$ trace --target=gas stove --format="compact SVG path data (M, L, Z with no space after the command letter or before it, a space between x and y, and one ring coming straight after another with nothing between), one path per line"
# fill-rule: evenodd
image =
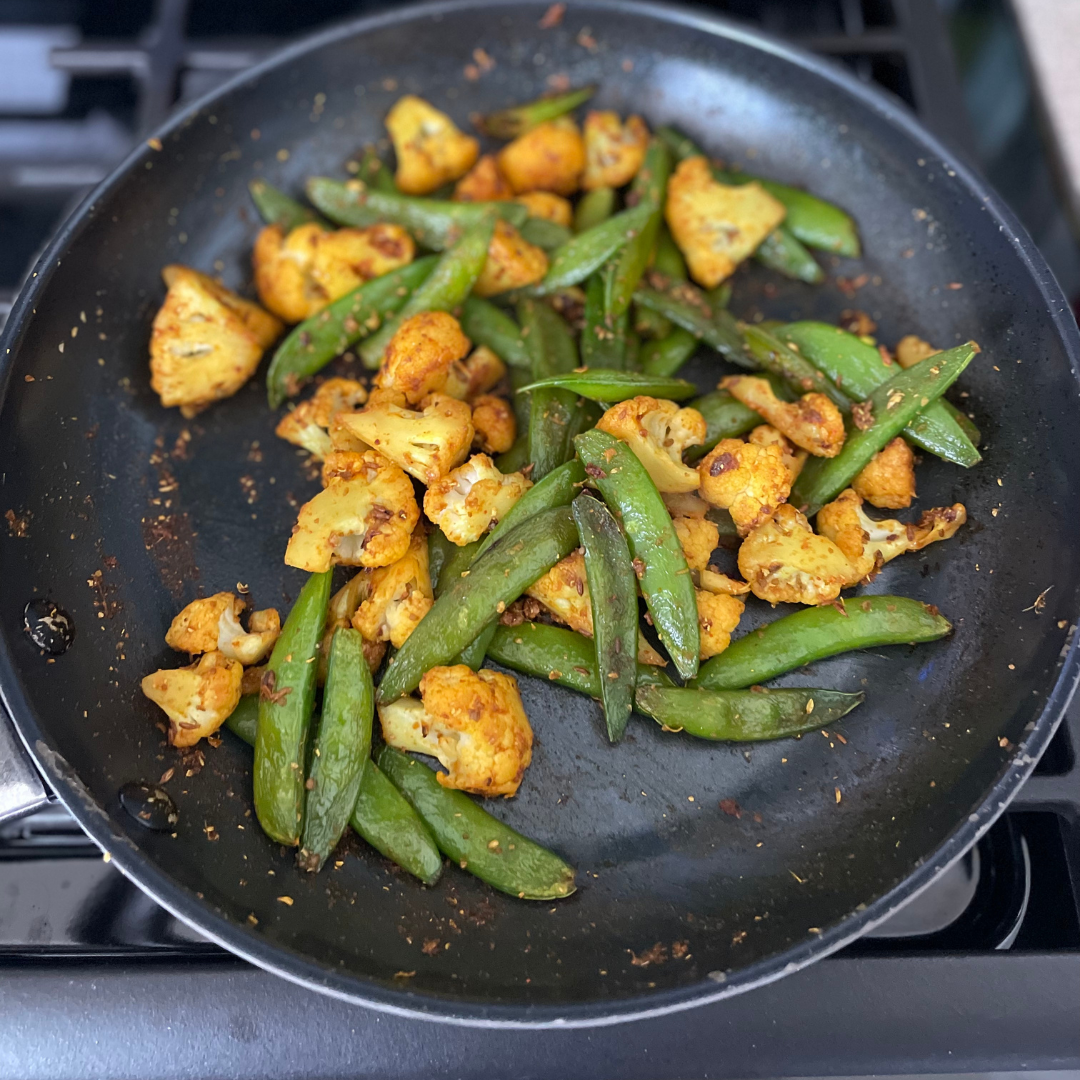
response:
M1076 704L1012 806L971 852L906 907L858 941L811 968L736 998L673 1016L588 1031L493 1031L466 1029L375 1013L319 996L246 965L173 918L114 870L58 803L0 829L0 1076L412 1077L456 1076L581 1077L805 1076L1080 1069L1080 711ZM0 11L0 233L0 319L33 255L80 197L173 108L205 92L284 42L331 20L375 9L356 0L214 4L201 0L18 0ZM906 101L930 129L989 176L1029 228L1070 297L1080 302L1080 256L1036 120L1036 101L1009 11L992 0L723 0L708 6L826 54Z

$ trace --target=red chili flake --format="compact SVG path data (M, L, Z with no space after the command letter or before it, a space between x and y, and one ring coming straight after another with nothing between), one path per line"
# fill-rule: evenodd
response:
M631 949L626 950L631 957L631 965L641 967L647 967L651 964L663 964L668 958L668 949L662 942L657 942L649 949L638 955Z
M552 3L538 22L539 29L549 29L554 28L560 25L565 14L566 8L566 3Z
M742 809L736 800L730 798L726 798L719 801L719 807L724 813L737 819L741 818L742 814Z

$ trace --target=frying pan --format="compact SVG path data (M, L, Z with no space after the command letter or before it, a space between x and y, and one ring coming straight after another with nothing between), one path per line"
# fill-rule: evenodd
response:
M306 985L377 1008L475 1024L596 1024L678 1009L746 989L809 963L864 932L929 883L993 823L1045 747L1077 681L1071 632L1078 606L1078 335L1056 283L1026 234L995 196L895 104L820 61L736 26L675 7L594 0L571 5L560 27L538 28L545 4L471 1L405 8L345 25L293 46L182 113L102 184L50 245L16 305L3 341L2 512L14 512L0 544L0 687L18 732L49 784L120 869L176 915L234 953ZM293 448L276 439L259 380L189 422L160 407L147 382L147 343L165 262L184 261L250 291L249 254L258 225L245 189L254 176L297 191L308 174L341 175L345 158L382 133L381 118L401 92L419 92L458 118L536 96L561 79L600 85L597 104L679 126L715 153L819 193L853 212L867 248L861 262L829 262L830 284L812 289L751 268L739 272L733 308L742 316L836 319L849 306L870 311L887 343L913 331L944 347L974 336L985 350L955 390L984 431L985 463L968 473L929 458L919 471L920 507L964 501L971 520L954 540L892 562L871 588L937 603L957 627L948 641L839 656L782 681L868 691L867 703L832 730L739 749L673 735L638 717L618 748L606 744L595 703L554 686L521 680L538 743L520 795L492 811L576 864L580 891L555 906L507 899L452 866L427 890L354 840L321 876L299 875L290 852L269 843L251 817L251 753L230 736L199 758L169 749L137 684L143 673L180 661L162 643L171 615L195 596L246 583L256 606L288 607L302 580L281 562L296 503L314 491ZM174 835L145 830L117 801L122 783L157 779L168 770L181 817ZM76 625L73 647L49 664L22 631L23 605L37 596L62 604ZM462 74L478 46L496 62L475 81ZM706 356L690 372L706 388L722 369ZM750 610L743 629L778 613Z

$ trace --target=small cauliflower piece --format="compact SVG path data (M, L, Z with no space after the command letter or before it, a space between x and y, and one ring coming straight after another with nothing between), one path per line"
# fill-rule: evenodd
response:
M451 369L442 392L459 400L464 400L474 405L479 395L485 394L499 383L505 375L507 370L501 359L488 346L478 346L465 360L455 363Z
M182 265L167 265L161 273L169 291L154 320L150 343L151 386L165 407L179 406L184 417L189 419L214 402L234 395L254 373L266 348L282 333L282 322L252 302L244 300L209 277Z
M705 518L711 508L709 503L704 500L696 492L684 492L680 493L662 493L662 498L669 513L672 517Z
M280 633L280 620L275 608L254 612L249 619L249 630L245 631L238 618L246 605L244 601L230 592L222 592L210 597L196 600L186 606L173 620L164 640L171 648L194 655L218 650L228 658L249 665L260 663L270 652Z
M909 368L929 357L942 352L916 335L905 335L896 346L895 358L902 368Z
M546 220L568 228L572 226L573 216L573 206L566 198L551 192L539 191L525 193L517 196L516 201L526 206L531 217Z
M369 642L390 642L396 649L401 646L433 605L433 593L429 570L427 542L423 530L418 529L413 533L407 553L393 564L372 571L369 584L369 595L360 603L351 620L353 626Z
M665 215L675 241L685 257L692 277L705 288L714 288L732 274L738 265L752 254L765 239L784 219L785 207L756 182L739 185L723 185L713 178L709 163L704 156L685 158L676 169L668 184Z
M341 423L357 437L375 448L411 475L430 485L446 474L466 457L473 440L472 412L468 405L443 394L435 393L424 399L421 411L410 410L389 402L369 400L367 407L359 412L341 416Z
M476 398L473 405L472 420L475 434L474 443L486 454L506 453L512 446L516 437L516 418L512 408L505 399L489 394L482 394Z
M690 570L700 572L706 570L710 556L719 544L719 531L716 525L702 517L673 517L672 522Z
M699 582L700 588L708 592L733 596L740 596L749 593L750 587L748 583L732 578L728 575L720 572L714 567L710 566L699 573Z
M465 463L430 485L424 497L424 510L427 517L441 529L448 539L460 547L477 540L498 523L532 485L520 472L503 475L486 454L475 454Z
M526 241L514 227L500 218L496 223L488 249L487 260L483 270L473 287L473 292L479 297L487 297L535 283L545 276L548 268L548 256L542 249Z
M914 455L910 447L903 438L898 436L877 453L852 482L852 486L859 495L873 506L883 509L901 509L909 506L916 494L915 487Z
M779 431L770 424L762 424L752 430L747 437L747 442L760 446L775 445L780 448L782 460L790 475L792 486L804 467L809 452L797 448Z
M464 665L431 668L420 682L421 699L405 698L378 708L384 741L396 748L437 757L447 772L437 772L437 781L445 787L485 796L513 796L517 791L525 771L531 761L533 736L514 677L486 669L474 671Z
M276 609L265 609L251 613L249 620L249 629L245 632L232 610L225 610L219 622L218 651L230 659L237 660L247 666L259 664L268 657L281 632L280 617Z
M318 679L319 685L325 684L330 650L334 633L339 629L351 627L353 617L361 603L370 596L373 569L362 569L331 597L328 607L325 632L319 644ZM369 640L365 638L362 642L362 651L370 671L374 674L380 665L387 649L387 642ZM420 532L419 527L414 533Z
M408 549L410 537L420 516L411 481L400 468L377 451L364 452L362 465L354 479L335 480L301 508L286 550L285 563L313 573L325 571L335 564L381 567L397 561Z
M657 487L662 493L682 493L696 491L700 482L696 470L683 464L682 455L689 447L703 443L706 436L706 422L700 413L691 408L680 408L675 402L644 396L640 396L615 404L603 414L596 427L627 443L649 473Z
M768 423L796 445L816 456L829 458L837 456L843 447L845 436L843 417L836 405L824 394L813 392L803 395L798 401L791 403L779 401L767 379L751 376L729 376L721 380L720 387L727 390L738 400L761 415Z
M699 588L695 589L700 633L700 659L705 660L724 651L730 643L730 635L737 627L745 607L744 603L733 596L720 592L707 591Z
M479 141L461 132L448 116L417 96L405 95L397 101L388 114L385 123L394 146L397 162L395 181L400 192L411 195L426 195L448 181L457 180L471 169L479 157Z
M331 378L321 384L310 399L300 403L280 420L275 429L275 435L307 450L316 460L323 460L332 450L332 441L328 430L337 414L354 410L366 402L368 393L362 384L354 380L342 378Z
M141 683L142 693L165 712L169 720L168 738L171 745L179 747L194 746L202 737L214 733L235 709L240 699L243 670L241 663L214 650L205 653L198 662L184 668L159 670L145 677Z
M580 178L586 163L585 144L577 124L572 118L563 116L537 125L500 150L498 157L499 167L515 192L521 194L536 191L549 191L564 196L572 195L578 188Z
M632 115L623 123L615 111L589 111L584 126L586 162L582 185L587 191L602 187L618 188L632 180L643 163L649 139L648 128L639 116Z
M736 439L723 439L698 464L701 495L712 505L730 512L740 536L745 536L770 517L777 507L787 500L792 484L790 473L783 463L781 448L776 444L761 445Z
M575 631L589 637L593 636L593 627L590 596L585 567L583 550L577 549L552 567L548 572L526 589L526 595L539 601L552 615Z
M489 201L510 200L513 196L513 189L501 172L494 154L484 154L476 163L456 184L453 196L454 201Z
M742 543L738 555L738 567L754 595L773 604L784 602L817 605L831 602L852 578L853 568L841 549L829 538L814 534L805 516L788 503L777 509L771 518L753 530Z
M409 404L415 404L431 393L441 391L445 385L452 365L467 355L471 344L454 315L439 311L429 311L412 316L404 321L388 343L383 366L378 375L378 383L381 388L401 391Z

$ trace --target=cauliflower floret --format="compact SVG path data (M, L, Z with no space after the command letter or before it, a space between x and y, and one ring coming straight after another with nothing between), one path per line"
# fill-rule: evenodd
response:
M544 191L526 192L516 197L516 201L524 205L528 208L530 216L549 221L568 228L572 226L573 216L573 208L571 203L560 195Z
M319 646L318 681L320 685L324 684L327 676L329 655L333 637L337 629L346 628L352 626L352 619L361 603L370 597L373 570L362 569L331 597L328 608L325 632ZM372 675L378 670L387 649L387 642L363 638L362 651ZM414 531L414 536L419 532L419 528Z
M750 376L729 376L721 380L720 387L727 390L738 400L761 415L766 421L792 442L816 456L830 458L839 454L844 444L845 434L843 417L836 405L824 394L813 392L803 395L798 401L791 403L779 401L767 379Z
M909 506L916 494L915 487L914 454L904 439L898 436L877 453L852 482L852 486L861 497L874 506L883 509L901 509Z
M471 170L457 182L452 198L457 201L489 201L508 200L513 197L513 189L500 171L494 153L481 156Z
M788 503L777 509L772 517L752 531L743 542L738 553L738 567L755 595L774 604L784 602L816 605L831 602L852 578L852 566L842 550L830 539L814 534L805 516Z
M548 269L548 257L542 249L526 241L512 225L500 219L496 222L483 271L473 287L473 292L480 297L491 296L532 284L543 278Z
M668 493L660 493L671 517L705 518L711 508L709 503L704 500L696 492Z
M937 354L941 351L916 335L905 335L896 346L895 355L896 362L903 368L909 368L929 357Z
M418 314L405 320L388 343L383 366L378 375L378 383L381 388L399 390L404 394L408 403L415 404L432 392L442 391L452 365L468 354L470 343L456 318L447 312L430 311Z
M397 561L407 552L410 537L419 518L419 510L410 481L403 471L376 450L364 452L362 468L355 479L335 480L301 508L286 550L285 564L312 572L323 572L335 564L381 567Z
M719 544L719 531L714 523L703 518L689 517L673 517L672 522L677 536L682 547L687 564L692 571L704 571L707 567L710 556Z
M749 593L750 587L748 583L732 578L726 574L720 572L714 567L710 566L699 573L699 582L700 588L708 592L733 596L740 596Z
M550 191L563 196L572 195L577 189L586 163L585 144L577 124L573 119L565 116L537 125L503 148L498 155L499 167L515 192L521 194L536 191Z
M255 304L241 298L212 279L185 266L167 265L161 273L169 291L154 320L150 344L151 385L165 407L179 406L184 417L191 418L213 402L234 395L254 372L266 348L278 337L284 327L279 320Z
M353 626L367 641L380 642L388 641L396 648L400 648L416 626L432 607L433 593L429 570L427 539L422 529L418 529L414 532L405 556L393 564L372 571L369 584L369 595L360 603L351 620Z
M533 735L514 677L485 669L474 672L464 665L431 668L420 682L422 701L405 697L389 705L378 705L384 740L391 746L436 757L448 771L436 773L440 785L485 796L514 796L531 759Z
M485 394L500 382L506 374L506 366L498 356L487 346L478 346L465 360L455 363L451 369L442 392L459 400L465 400L474 406L479 395Z
M512 447L516 437L516 418L512 408L505 399L489 394L481 394L474 400L472 419L475 433L474 442L486 454L504 453Z
M701 495L712 505L729 511L740 536L744 536L766 520L788 497L792 483L789 471L784 466L781 448L774 444L764 446L735 439L722 439L698 465Z
M410 410L388 402L370 400L366 408L359 412L342 416L341 423L357 437L380 451L411 475L426 484L431 484L447 473L465 458L472 444L474 432L469 405L437 392L422 401L422 412Z
M186 606L173 620L165 637L166 643L173 649L194 655L218 650L228 658L248 665L257 664L268 655L280 633L280 620L275 608L251 613L248 632L244 630L238 618L246 605L244 601L230 592L222 592L210 597L196 600Z
M385 123L393 143L397 160L395 182L401 192L412 195L426 195L444 183L462 177L478 161L479 144L476 139L461 132L450 118L424 100L413 95L405 95L397 101L388 114Z
M714 288L731 275L739 264L753 253L762 242L784 219L785 207L756 182L731 186L721 184L714 179L708 161L701 156L683 159L668 183L665 215L674 239L685 257L692 277L706 288Z
M184 668L159 670L145 677L141 683L142 692L165 712L169 719L168 737L170 744L179 747L193 746L203 737L216 731L234 710L240 699L243 670L242 664L215 650L204 654L198 662Z
M644 396L639 396L614 405L603 414L596 427L627 443L646 469L661 492L676 493L697 491L699 483L697 471L683 464L682 455L688 447L704 443L706 435L706 422L700 413L691 408L680 408L675 402Z
M415 253L414 241L400 225L379 223L367 228L324 229L320 224L312 222L297 227L286 235L279 225L264 227L256 240L252 258L256 286L262 304L288 322L301 322L365 282L411 262Z
M367 393L363 385L354 380L342 378L331 378L322 383L311 398L299 404L282 418L275 429L275 434L289 442L304 448L318 460L323 460L332 449L332 441L328 431L337 413L350 411L364 404L367 399Z
M752 430L747 437L747 442L760 446L775 445L780 448L782 460L790 475L792 486L804 467L809 452L801 449L797 450L789 440L779 431L774 427L768 424L762 424Z
M639 116L633 115L623 125L617 112L610 111L590 111L586 117L584 132L587 161L581 185L587 190L603 187L618 188L629 182L636 175L644 160L649 138L649 130Z
M577 549L552 567L548 572L526 589L526 595L539 601L551 614L577 632L589 637L593 636L593 627L590 596L585 567L583 550Z
M744 603L733 596L720 592L706 591L700 588L695 590L700 632L700 659L705 660L724 651L730 643L730 635L736 629L745 607Z
M424 498L424 510L427 517L441 529L448 539L460 546L476 541L497 524L532 485L520 472L503 475L486 454L476 454L463 464L429 486Z
M249 619L249 630L245 632L237 617L234 609L227 609L219 621L219 633L217 649L227 657L247 665L259 664L269 655L280 634L281 628L280 617L276 609L269 609L253 612Z

